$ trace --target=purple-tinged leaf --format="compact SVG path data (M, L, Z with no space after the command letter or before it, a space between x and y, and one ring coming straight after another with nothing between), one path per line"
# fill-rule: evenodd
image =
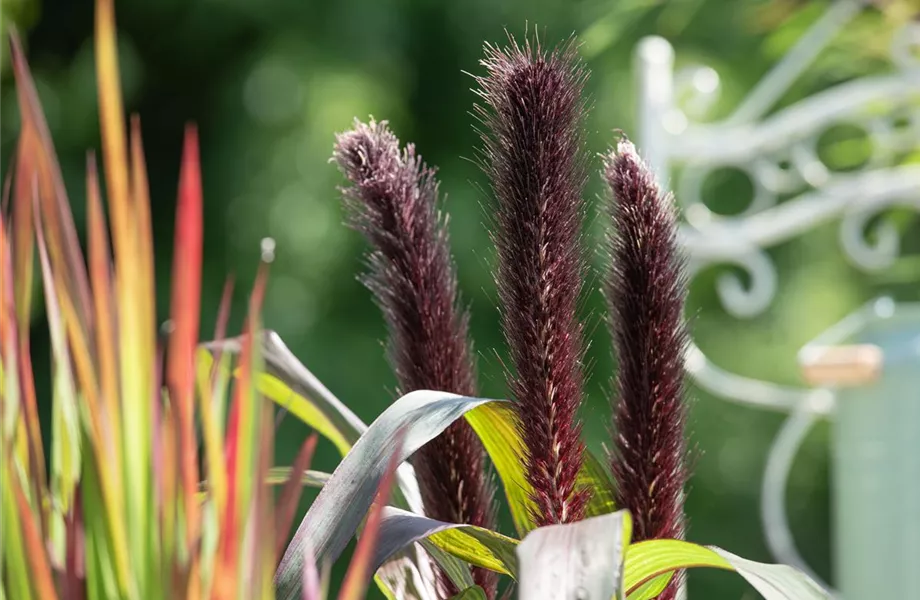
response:
M580 600L609 600L620 597L623 580L623 561L631 527L630 518L626 511L585 519L577 523L545 526L529 533L516 549L519 563L518 600L543 600L549 598L574 598Z
M359 600L366 590L370 574L376 570L373 560L373 554L379 537L383 511L389 499L395 478L396 470L400 462L399 457L402 445L405 438L405 427L396 432L397 445L377 490L374 502L368 515L339 595L339 600Z
M334 561L355 532L371 504L376 490L392 457L396 455L400 463L468 411L495 400L471 398L440 392L421 390L403 396L380 415L355 444L336 469L306 514L282 560L275 577L280 599L293 600L300 595L304 542L309 539L319 561ZM395 435L402 427L406 428L405 444L401 446L397 444Z
M304 554L302 579L303 585L302 600L324 600L325 595L322 590L322 586L314 555L308 541L304 546L303 552Z
M493 531L467 524L454 524L436 520L392 507L388 507L384 510L379 543L377 547L373 563L376 569L392 556L415 542L425 542L433 544L443 551L472 565L515 577L517 576L517 562L515 551L518 541Z

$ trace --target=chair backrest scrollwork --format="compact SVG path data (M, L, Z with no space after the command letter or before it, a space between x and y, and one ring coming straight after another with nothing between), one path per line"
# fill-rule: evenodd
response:
M674 48L661 37L642 39L636 53L639 82L639 144L663 185L672 188L684 216L679 237L689 259L691 276L712 265L733 265L747 274L747 282L728 272L716 279L718 297L726 312L741 319L756 316L768 308L776 295L778 274L767 249L797 237L822 224L838 220L840 250L855 267L868 271L889 268L901 252L897 229L885 222L873 223L873 236L866 235L873 217L897 205L920 210L920 164L899 164L899 157L920 147L920 21L909 22L894 37L890 49L891 71L845 82L777 110L777 104L835 36L867 7L860 0L837 0L724 120L706 123L699 120L720 92L719 75L709 67L696 67L674 73ZM787 455L790 441L801 442L803 423L833 412L834 398L827 390L791 387L736 375L716 365L691 341L686 367L698 386L724 399L794 413L784 439L779 439L769 470L793 459ZM841 172L831 169L817 152L822 133L841 124L860 129L869 143L870 154L858 169ZM703 194L705 180L715 169L738 170L748 178L753 192L751 202L738 214L722 215L712 210ZM803 567L784 522L775 522L783 494L764 486L764 509L768 540L778 559Z

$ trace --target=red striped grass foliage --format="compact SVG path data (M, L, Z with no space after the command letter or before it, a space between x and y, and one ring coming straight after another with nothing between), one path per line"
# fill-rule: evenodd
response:
M124 121L117 60L113 0L98 0L96 10L96 57L106 194L103 201L94 155L87 160L87 250L82 250L50 135L18 37L11 35L11 49L22 128L0 215L0 415L0 508L2 512L2 584L5 597L18 600L104 600L274 598L273 577L301 492L299 473L308 468L316 438L308 439L278 499L269 486L274 426L271 404L256 392L255 381L261 373L259 347L247 341L257 339L268 267L262 264L250 300L243 349L238 359L215 357L198 348L202 254L202 188L196 127L186 127L179 182L168 338L161 344L157 337L150 202L139 118ZM45 456L29 346L33 280L39 278L53 348L50 456ZM225 334L232 286L226 287L217 328L219 338ZM353 564L352 589L365 585L369 575L360 560Z

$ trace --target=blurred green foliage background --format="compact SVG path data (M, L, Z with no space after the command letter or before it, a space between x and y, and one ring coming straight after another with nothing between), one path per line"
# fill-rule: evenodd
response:
M363 248L359 235L345 228L336 189L342 180L329 160L334 134L349 127L353 117L387 119L403 141L413 141L428 162L439 167L464 299L471 305L483 395L505 396L501 362L505 354L490 266L494 257L484 224L489 198L485 178L472 161L477 143L471 89L484 41L500 42L537 25L548 43L575 33L584 41L583 54L593 73L588 87L593 107L587 122L591 155L604 151L617 127L634 134L636 103L633 51L641 36L659 34L675 44L678 66L702 62L718 70L724 89L711 118L724 117L829 4L802 0L467 0L460 2L429 0L121 0L116 5L126 106L142 117L152 192L161 317L167 314L172 231L182 128L187 120L197 121L201 131L206 210L203 336L209 335L226 275L236 276L233 324L238 331L263 236L278 241L264 317L310 369L363 418L370 422L393 398L394 380L383 353L384 325L366 290L356 280ZM904 257L889 271L868 276L852 268L839 251L837 224L821 227L770 252L779 272L779 292L768 311L751 320L728 317L715 294L714 278L725 268L708 269L693 280L688 312L695 339L716 363L737 373L792 384L800 383L794 354L807 341L870 298L884 291L906 301L918 295L918 237L914 220L888 212L904 232ZM693 387L691 423L694 471L687 502L691 540L719 545L748 558L770 561L759 524L759 489L766 453L783 416L724 403ZM13 23L22 32L80 228L83 224L85 151L99 146L92 39L93 9L89 0L2 0L4 30ZM868 11L849 26L783 100L784 105L841 81L891 69L886 51L892 30L916 9L903 0ZM824 424L809 438L793 470L788 499L794 531L804 556L823 577L830 577L828 428ZM599 287L601 219L590 219L591 275L585 288L584 316L590 337L588 397L583 411L589 444L597 450L609 440L609 382L615 370ZM19 125L6 46L3 47L0 113L0 157L6 174ZM727 574L706 572L690 576L691 597L715 600L756 597L744 584ZM745 204L749 183L727 176L706 187L714 205L730 212ZM842 169L865 160L865 140L839 135L826 139L828 154ZM283 423L278 462L287 464L307 429L288 419ZM37 368L47 368L48 337L38 317L33 343ZM595 207L603 197L597 162L586 194ZM321 445L317 468L332 469L336 456L330 444Z

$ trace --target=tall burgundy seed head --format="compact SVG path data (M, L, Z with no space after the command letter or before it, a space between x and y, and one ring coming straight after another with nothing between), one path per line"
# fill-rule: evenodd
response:
M411 144L401 151L398 140L385 123L371 121L368 125L356 121L354 129L338 136L333 158L352 185L341 189L351 225L365 236L371 247L368 257L369 269L363 280L374 295L386 319L389 331L389 354L399 382L400 394L424 388L476 396L475 372L468 332L468 313L459 306L455 268L450 253L446 220L438 212L438 185L433 171L424 164ZM494 528L493 482L485 472L484 453L478 438L467 423L461 419L420 450L414 461L427 514L439 520ZM494 598L497 581L495 573L476 568L473 578ZM457 593L442 576L443 592Z
M682 538L684 533L683 493L687 477L685 432L686 408L684 400L683 357L686 340L682 314L686 292L683 260L677 244L677 226L671 198L662 194L653 176L629 141L623 140L607 158L605 176L614 196L610 211L614 226L609 245L612 259L606 290L611 314L611 324L619 366L615 387L618 400L615 407L615 440L612 467L617 486L617 504L631 511L634 520L633 539ZM659 598L674 599L679 584L676 579Z
M582 328L576 316L581 284L583 256L580 232L585 212L582 193L586 178L581 122L586 109L581 93L587 75L572 41L548 52L528 41L521 47L512 39L507 49L486 45L483 64L488 75L477 78L482 105L475 108L487 131L483 133L482 163L496 199L494 240L498 251L497 283L502 306L502 321L515 372L509 375L509 388L516 402L525 447L528 479L532 487L538 525L578 521L583 515L588 491L575 488L576 476L582 464L584 448L576 415L582 396Z

